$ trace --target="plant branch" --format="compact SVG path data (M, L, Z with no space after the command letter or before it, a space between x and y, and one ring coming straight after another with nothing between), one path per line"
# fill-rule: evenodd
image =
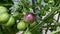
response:
M44 20L43 18L43 21L36 25L34 28L30 29L30 31L32 31L38 29L39 29L39 26L41 29L42 26L43 24L44 26L45 22L49 17L50 19L50 16L54 15L52 16L56 15L53 13L57 12L55 11L59 9L59 7L56 9L51 11L45 18Z

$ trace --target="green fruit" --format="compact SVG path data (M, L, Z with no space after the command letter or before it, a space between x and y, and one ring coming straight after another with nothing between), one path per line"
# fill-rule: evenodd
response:
M33 27L38 23L34 22L31 24L30 25L31 29Z
M11 16L8 21L5 25L7 26L11 26L15 24L15 20L13 16Z
M17 29L22 30L24 30L27 26L25 25L27 24L23 22L19 22L17 25Z
M9 15L8 13L3 13L5 14L1 14L0 17L0 22L3 23L4 23L8 21L10 16Z
M6 7L0 6L0 14L5 13L9 12L8 11L8 9Z
M25 32L22 34L33 34L29 31Z

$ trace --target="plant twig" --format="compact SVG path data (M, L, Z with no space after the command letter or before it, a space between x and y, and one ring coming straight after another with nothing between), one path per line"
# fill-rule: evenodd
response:
M30 29L30 31L32 31L38 29L39 27L43 27L41 26L45 24L44 21L46 21L52 14L54 16L56 14L53 14L57 11L56 10L60 9L58 8L54 10L49 13L45 18L44 20L43 18L43 21L36 25L34 28Z
M47 24L47 29L45 30L45 34L47 34L47 32L49 28L48 23Z

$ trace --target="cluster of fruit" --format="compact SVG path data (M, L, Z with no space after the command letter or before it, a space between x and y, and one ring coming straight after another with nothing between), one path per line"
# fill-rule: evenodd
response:
M14 16L8 13L8 9L6 7L3 6L0 6L0 23L1 25L4 24L4 26L9 27L13 26L15 24L15 19ZM21 21L17 24L17 26L16 26L18 30L25 30L29 26L31 28L34 27L37 23L35 22L35 14L32 13L27 13L24 15L24 21ZM30 31L27 32L27 34L31 34ZM26 32L24 34L26 34ZM29 25L30 25L30 26Z
M15 22L15 20L13 16L9 14L8 13L8 9L2 6L0 6L0 24L3 24L8 27L8 26L12 26Z

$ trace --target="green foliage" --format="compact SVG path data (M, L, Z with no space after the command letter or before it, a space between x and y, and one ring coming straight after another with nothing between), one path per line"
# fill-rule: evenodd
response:
M35 0L0 0L0 34L16 34L18 31L20 31L20 29L23 29L24 32L23 33L25 32L25 34L26 34L26 32L30 33L30 34L42 34L42 30L44 28L44 24L48 24L46 26L47 29L49 29L49 27L51 27L50 31L52 32L52 31L54 31L53 33L57 33L57 31L60 32L60 31L57 30L57 31L54 31L54 30L56 30L56 27L60 26L60 23L58 21L59 20L59 17L58 18L57 20L54 20L54 18L53 18L56 14L59 13L59 16L60 16L60 0L37 0L35 1ZM27 22L25 22L24 16L26 13L34 13L36 18L34 23L31 23L31 24ZM43 16L46 16L43 18ZM53 23L54 25L51 25ZM19 22L21 22L20 24ZM28 31L26 31L28 29ZM23 22L20 21L23 21ZM27 23L27 24L24 24ZM39 16L37 17L37 16ZM17 25L19 25L17 26ZM28 25L26 26L26 25ZM9 26L7 27L7 26ZM45 3L45 4L44 3ZM24 23L23 22L24 22ZM19 30L18 29L19 29Z

